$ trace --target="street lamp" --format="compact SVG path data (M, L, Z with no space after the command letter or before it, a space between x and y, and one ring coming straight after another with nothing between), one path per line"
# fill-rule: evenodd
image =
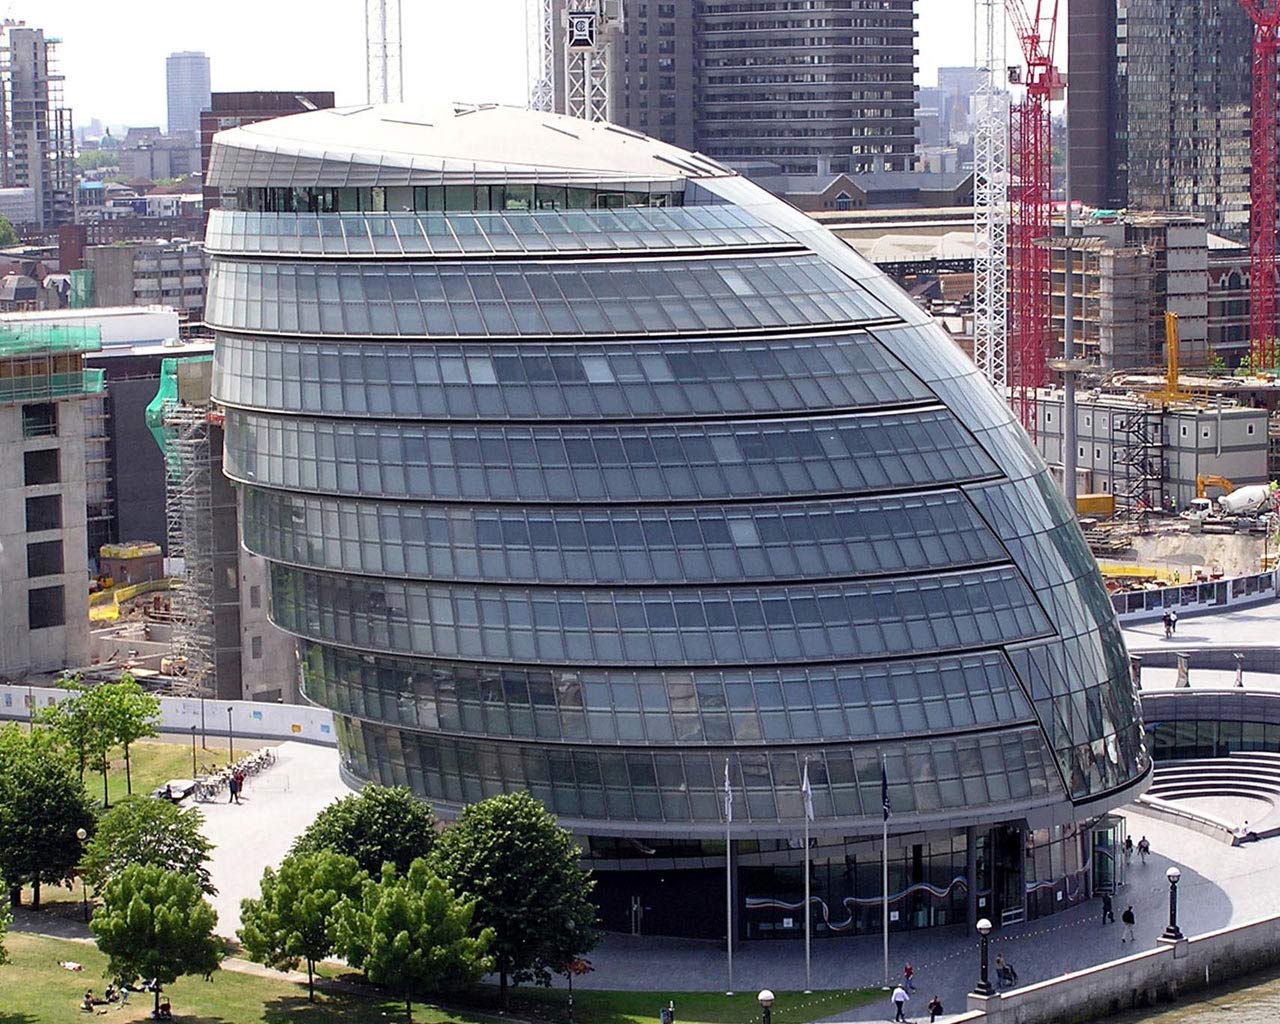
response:
M774 993L770 990L766 989L759 992L757 998L762 1010L762 1024L771 1024L771 1010L774 1000Z
M1162 936L1164 940L1178 941L1184 938L1177 921L1177 888L1181 873L1177 866L1172 866L1167 869L1166 876L1169 883L1169 923Z
M82 870L80 875L82 884L82 906L84 923L88 924L90 920L89 906L87 899L87 886ZM88 836L87 831L83 827L76 829L76 836L82 847L82 857L83 855L83 848Z
M234 743L232 721L233 706L228 706L227 710L228 720L228 728L229 758L230 762L234 763Z
M992 923L988 918L982 918L976 924L976 929L980 936L981 953L980 964L980 979L974 991L975 994L988 997L993 996L995 991L989 980L989 935L992 929Z
M196 739L197 727L193 724L191 728L192 756L192 780L194 781L197 775L197 764Z

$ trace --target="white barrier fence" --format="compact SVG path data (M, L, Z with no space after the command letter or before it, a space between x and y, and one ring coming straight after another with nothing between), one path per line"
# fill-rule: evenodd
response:
M302 705L161 696L161 731L202 735L243 737L249 739L297 740L328 746L336 746L332 714L328 709ZM26 721L30 719L34 710L48 707L67 696L67 691L58 688L0 685L0 720Z

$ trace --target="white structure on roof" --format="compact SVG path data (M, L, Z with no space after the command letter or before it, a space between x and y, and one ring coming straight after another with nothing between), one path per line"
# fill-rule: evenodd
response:
M615 45L622 29L623 11L619 0L592 0L586 3L579 3L564 12L565 103L568 115L590 121L614 121L614 100L612 82Z
M730 176L733 172L712 160L614 125L550 113L532 119L526 110L511 105L403 104L372 108L366 106L313 111L218 132L208 171L210 181L230 180L256 187L278 180L285 166L297 186L348 187L490 182L513 183L554 180L558 183L657 180Z

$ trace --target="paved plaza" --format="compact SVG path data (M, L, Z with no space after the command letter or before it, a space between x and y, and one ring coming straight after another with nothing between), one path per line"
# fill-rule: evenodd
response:
M1280 601L1261 604L1218 614L1180 615L1174 637L1165 638L1162 622L1158 619L1128 626L1123 630L1125 643L1132 654L1153 650L1192 650L1211 646L1280 647Z
M229 804L224 792L219 802L195 804L204 816L204 833L214 845L210 866L212 880L219 894L211 900L218 914L217 933L232 937L240 925L240 900L257 896L264 867L279 865L294 840L330 802L351 792L339 778L337 750L298 742L285 742L277 748L278 762L249 779L240 805Z

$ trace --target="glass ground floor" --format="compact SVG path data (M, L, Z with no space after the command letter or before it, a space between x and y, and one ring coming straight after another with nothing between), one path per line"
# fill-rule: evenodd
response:
M986 917L1001 925L1045 917L1116 887L1122 880L1123 820L1109 816L1085 823L1030 830L1023 822L890 839L888 849L890 930L904 931L958 924ZM594 869L602 928L634 934L723 939L726 919L724 841L663 841L589 837L583 840L585 863ZM732 854L734 932L739 941L802 938L804 926L804 853L802 840L734 840ZM882 870L880 841L825 839L810 840L810 891L814 938L877 934L881 928Z

